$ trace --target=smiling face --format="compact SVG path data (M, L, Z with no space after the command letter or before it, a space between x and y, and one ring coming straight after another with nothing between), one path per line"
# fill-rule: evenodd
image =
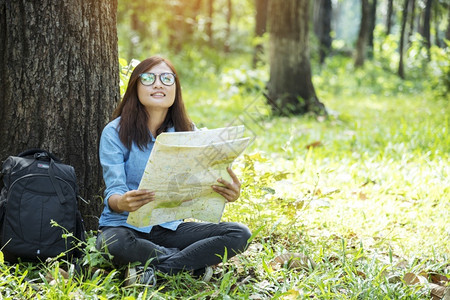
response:
M159 76L156 76L156 79L154 83L148 86L144 85L140 82L138 83L137 90L138 98L142 105L146 107L147 110L168 110L168 108L172 106L175 100L176 90L176 82L172 85L168 86L163 84ZM159 74L164 73L174 73L166 63L163 62L145 71L151 73Z

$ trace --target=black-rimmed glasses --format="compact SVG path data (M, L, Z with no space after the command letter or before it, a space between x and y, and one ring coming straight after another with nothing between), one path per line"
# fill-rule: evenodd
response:
M143 85L147 86L152 85L156 81L156 77L159 76L161 83L167 86L172 86L175 82L175 74L173 73L163 73L159 74L151 73L143 73L139 75L140 77L140 81Z

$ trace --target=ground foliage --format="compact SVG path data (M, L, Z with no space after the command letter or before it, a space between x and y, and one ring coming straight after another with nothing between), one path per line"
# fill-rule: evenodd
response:
M79 263L81 270L56 260L40 264L0 264L0 291L3 299L33 298L52 299L180 299L270 299L419 299L442 298L450 279L449 248L450 233L448 224L450 208L449 161L450 145L448 100L435 95L430 87L414 79L401 81L381 67L369 64L362 70L352 71L350 59L337 57L328 61L316 74L314 81L320 97L329 111L329 117L302 116L272 117L261 93L268 73L263 69L247 70L240 61L222 70L221 75L207 74L204 81L187 77L184 87L185 99L192 118L198 126L212 128L243 124L253 139L251 147L233 166L243 182L242 195L239 201L227 206L223 220L247 223L253 232L250 245L245 253L215 267L212 282L204 283L186 273L171 277L159 274L157 287L123 287L124 269L114 269L107 255L95 250L95 233L91 233L85 247L86 257Z

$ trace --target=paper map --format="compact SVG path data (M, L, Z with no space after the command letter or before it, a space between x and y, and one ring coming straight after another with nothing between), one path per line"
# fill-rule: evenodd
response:
M224 128L186 132L178 132L162 133L157 137L138 189L146 189L155 192L155 200L143 206L135 212L130 212L127 220L129 224L139 227L161 224L166 222L188 218L211 222L219 222L225 206L225 199L219 194L212 190L211 185L218 184L217 179L221 178L232 181L226 169L245 149L250 141L250 137L244 137L244 125Z

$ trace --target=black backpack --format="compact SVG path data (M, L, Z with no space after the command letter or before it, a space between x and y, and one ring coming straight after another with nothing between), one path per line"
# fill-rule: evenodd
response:
M3 185L0 196L0 249L4 255L6 261L16 262L19 257L21 261L44 261L50 257L55 257L64 252L65 258L70 259L81 256L82 251L76 245L80 241L85 241L85 228L77 205L78 187L75 172L73 167L62 163L56 156L44 150L38 149L32 149L21 153L17 156L10 156L3 162L2 169ZM64 233L72 233L74 236L62 237ZM52 220L60 226L52 226Z

